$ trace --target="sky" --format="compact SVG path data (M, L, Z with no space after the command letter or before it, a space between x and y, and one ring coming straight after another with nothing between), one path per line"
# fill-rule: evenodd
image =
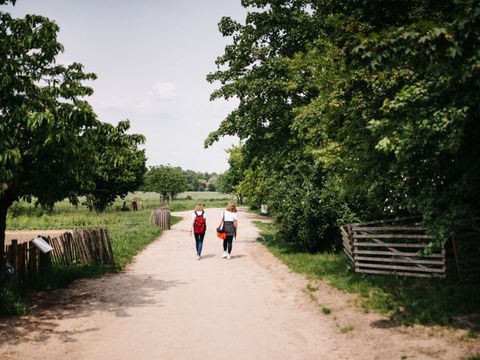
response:
M55 21L60 27L58 38L66 50L57 58L60 63L78 62L83 64L86 71L96 73L99 78L91 84L95 93L89 100L100 120L114 124L128 118L131 123L131 133L142 133L146 138L147 166L166 164L203 172L224 172L228 167L226 149L234 144L238 144L238 139L231 137L224 138L208 149L204 149L203 142L210 132L216 130L222 120L236 105L235 101L209 100L210 93L220 85L206 82L206 75L216 69L215 60L222 52L231 39L221 37L217 24L223 16L229 16L244 23L246 13L239 0L141 0L137 1L115 0L18 0L16 5L2 7L16 17L32 14L44 15Z

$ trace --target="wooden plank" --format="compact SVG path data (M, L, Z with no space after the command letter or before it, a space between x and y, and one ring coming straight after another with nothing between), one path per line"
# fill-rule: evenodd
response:
M427 229L426 227L418 226L380 226L374 227L376 226L369 226L355 225L351 227L353 231L399 231L403 230L408 231L426 231Z
M353 254L377 255L391 255L412 257L427 258L441 258L444 256L441 254L436 254L438 253L427 255L420 255L417 253L412 252L392 251L387 251L365 250L360 250L354 249Z
M410 234L360 234L354 233L353 236L354 239L367 239L371 238L378 239L432 239L434 238L430 235Z
M110 254L111 254L111 263L114 264L115 262L115 260L112 245L111 239L109 235L108 229L106 228L104 228L105 233Z
M353 248L352 247L352 244L351 244L349 239L343 239L342 237L342 242L344 246L345 247L349 249Z
M97 231L98 236L101 244L102 254L102 262L103 264L107 264L110 262L109 259L109 255L104 236L101 228L98 228Z
M359 269L355 269L355 272L372 274L389 275L405 276L414 277L433 278L431 277L445 278L446 275L444 273L443 275L434 273L427 274L421 273L398 272L385 271L379 270Z
M58 240L55 236L54 238L51 238L51 245L53 248L52 262L57 266L61 266L63 263L63 259L60 257Z
M344 249L344 253L345 253L347 257L352 263L353 265L355 262L353 256L348 252Z
M438 260L429 260L413 259L409 260L402 258L395 258L377 257L373 257L357 256L355 259L358 261L367 261L388 262L409 263L421 264L440 265L444 265L445 263L444 261Z
M84 261L85 264L91 264L92 262L91 254L90 253L88 248L88 244L86 242L84 238L80 232L75 230L76 231L72 232L72 236L76 238L82 249L83 255L85 260Z
M354 241L354 246L357 247L382 247L403 248L425 248L429 246L428 244L418 244L398 243L394 243L372 242L360 242Z
M17 266L18 266L16 269L18 275L18 279L22 281L24 280L25 276L24 265L25 259L25 255L23 251L24 247L23 248L23 244L19 244L17 250L17 258L18 258L17 262Z
M366 263L361 263L357 261L354 264L360 268L373 268L378 269L399 270L405 270L414 271L429 272L442 273L445 271L442 269L426 267L409 266L391 265L378 264Z
M68 237L72 240L75 245L75 249L77 257L77 261L83 264L86 264L86 257L83 245L81 239L73 234L72 232L68 232Z

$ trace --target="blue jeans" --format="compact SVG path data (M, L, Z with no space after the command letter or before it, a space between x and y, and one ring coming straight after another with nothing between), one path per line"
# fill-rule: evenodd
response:
M205 232L203 233L194 233L195 240L196 244L196 250L198 255L200 256L201 254L202 249L203 245L204 235L205 237Z

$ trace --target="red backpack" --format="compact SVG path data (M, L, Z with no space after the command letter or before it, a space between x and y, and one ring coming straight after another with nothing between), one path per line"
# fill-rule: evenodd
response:
M198 234L200 233L204 233L206 230L206 220L203 216L204 212L203 210L200 215L195 212L196 215L193 226L194 232Z

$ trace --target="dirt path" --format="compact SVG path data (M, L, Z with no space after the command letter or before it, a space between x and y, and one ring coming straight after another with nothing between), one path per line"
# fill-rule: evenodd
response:
M352 297L320 284L314 301L304 290L309 282L301 276L292 273L256 241L258 234L256 228L249 223L256 216L239 212L239 237L234 243L232 260L221 259L221 242L213 234L222 211L211 209L208 213L208 228L202 260L195 259L193 240L187 232L191 219L187 213L185 219L152 244L122 273L105 276L99 279L77 281L68 289L41 296L43 301L25 318L0 322L0 359L242 359L458 359L473 350L474 344L455 340L450 336L428 333L425 328L408 329L391 327L379 315L363 314L349 304ZM331 315L322 315L321 306L328 306L333 310ZM341 332L350 327L352 331Z

